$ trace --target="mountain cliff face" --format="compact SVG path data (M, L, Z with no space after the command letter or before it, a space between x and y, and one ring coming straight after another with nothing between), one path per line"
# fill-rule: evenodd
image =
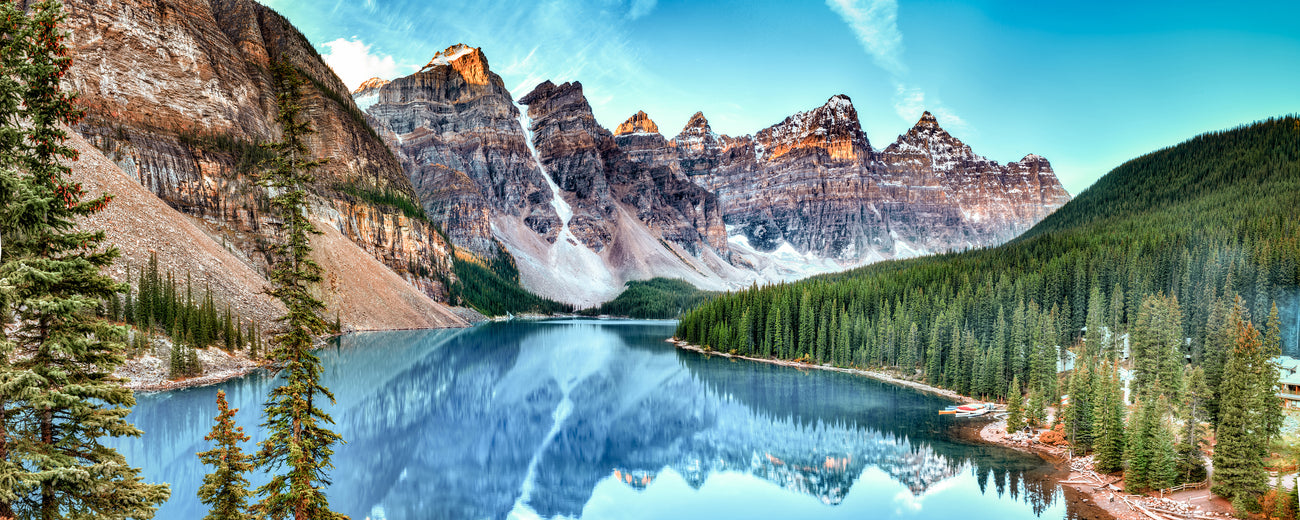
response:
M704 115L698 112L672 142L681 169L700 185L717 194L722 205L733 251L769 278L790 278L884 259L998 244L1019 234L1069 200L1046 159L1033 155L1005 166L974 154L967 145L943 130L927 111L916 126L882 151L874 151L861 128L850 98L838 94L816 109L797 114L752 136L730 137L713 133Z
M441 51L419 72L373 88L375 101L367 111L385 132L393 134L389 144L397 151L428 215L443 225L456 245L482 256L495 255L498 248L489 226L497 214L522 221L525 226L553 243L560 228L558 216L550 204L552 193L531 154L520 120L520 113L499 76L491 72L486 57L478 49L459 44ZM368 95L360 89L354 96Z
M372 80L352 94L360 104L370 103L365 113L400 159L429 216L445 228L455 245L485 259L505 249L515 260L525 287L549 298L588 306L614 297L627 280L664 276L687 278L700 285L718 289L728 286L712 265L734 276L733 269L718 253L727 247L717 198L690 181L673 161L648 164L621 148L614 135L597 123L578 83L556 86L548 81L520 100L528 112L523 113L479 49L457 44L439 53L417 73L387 82ZM644 116L641 130L654 129L653 122ZM668 149L666 140L656 133L659 149Z
M87 111L87 118L75 129L130 175L174 208L209 222L225 241L244 252L256 266L264 267L263 249L273 222L264 190L256 186L251 175L264 152L256 145L276 139L274 89L269 67L273 60L287 60L309 79L304 102L316 134L309 140L314 154L329 161L316 172L315 216L428 295L445 299L451 249L431 223L418 215L417 195L399 162L370 127L342 84L302 35L277 13L251 0L127 0L111 2L68 0L66 6L74 63L68 78Z
M529 107L528 114L533 123L534 143L543 164L563 190L576 193L579 210L586 210L575 231L589 247L599 252L605 247L617 214L615 204L621 204L663 239L677 244L697 257L710 247L715 253L726 254L725 234L716 197L690 182L675 161L675 152L657 131L657 127L644 112L640 112L618 127L616 136L597 123L578 82L557 85L545 81L520 101Z

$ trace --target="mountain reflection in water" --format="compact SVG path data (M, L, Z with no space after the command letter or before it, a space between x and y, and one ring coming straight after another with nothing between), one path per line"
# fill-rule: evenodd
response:
M673 518L845 516L883 518L1061 518L1069 516L1057 487L1040 477L1050 470L1038 459L999 448L966 443L954 437L954 420L934 413L948 401L856 376L707 357L675 350L663 340L674 332L671 322L558 320L554 321L491 323L460 331L418 331L354 334L322 352L326 381L340 401L330 411L347 443L337 448L330 499L335 508L355 519L509 518ZM194 495L206 470L193 454L208 447L202 439L211 426L216 390L225 389L241 423L257 441L260 405L275 378L258 374L212 387L141 395L132 418L147 434L119 445L132 464L144 466L147 480L171 482L173 495L157 518L199 518L205 510Z

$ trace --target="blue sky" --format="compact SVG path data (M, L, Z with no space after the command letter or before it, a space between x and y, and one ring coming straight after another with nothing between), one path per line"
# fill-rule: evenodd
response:
M755 132L795 112L816 107L838 92L851 96L872 145L881 149L914 124L924 109L935 113L941 125L988 158L1004 163L1034 152L1047 157L1073 195L1125 160L1205 132L1300 110L1300 2L1158 2L1130 1L1052 2L859 0L793 1L549 0L456 2L435 0L264 0L300 28L350 87L371 76L391 78L414 72L440 50L460 41L483 49L493 71L501 75L517 99L543 80L582 82L600 123L612 128L638 110L646 110L670 139L696 110L704 111L716 131L736 135Z

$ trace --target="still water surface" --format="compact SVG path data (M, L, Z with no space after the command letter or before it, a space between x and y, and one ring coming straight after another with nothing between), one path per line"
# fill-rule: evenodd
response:
M339 399L330 410L347 444L337 447L330 499L336 510L359 519L555 518L808 518L1059 519L1071 516L1058 488L1043 478L1051 469L1037 458L995 447L969 444L954 436L954 419L934 413L949 402L939 398L857 376L711 358L676 350L663 341L675 330L672 322L560 320L486 324L463 330L350 334L322 353L325 381ZM202 439L211 427L217 390L225 390L241 424L259 441L259 407L276 378L259 373L210 387L140 395L131 419L147 433L141 438L116 443L132 464L143 467L147 480L171 483L173 498L159 511L159 519L200 519L206 511L194 495L206 470L194 454L209 448Z

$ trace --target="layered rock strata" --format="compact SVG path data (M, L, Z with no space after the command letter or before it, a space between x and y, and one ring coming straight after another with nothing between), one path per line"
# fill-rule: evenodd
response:
M225 238L263 270L265 245L274 227L264 189L257 186L252 176L266 153L257 145L278 139L280 130L274 122L276 92L269 68L273 61L286 60L308 80L302 103L316 133L308 139L311 152L329 161L316 171L314 214L407 281L434 298L445 298L452 250L432 224L418 214L418 198L400 163L366 122L343 85L310 44L285 18L252 0L122 0L111 2L70 0L66 3L73 62L67 81L79 94L88 116L74 129L171 207L218 224Z

